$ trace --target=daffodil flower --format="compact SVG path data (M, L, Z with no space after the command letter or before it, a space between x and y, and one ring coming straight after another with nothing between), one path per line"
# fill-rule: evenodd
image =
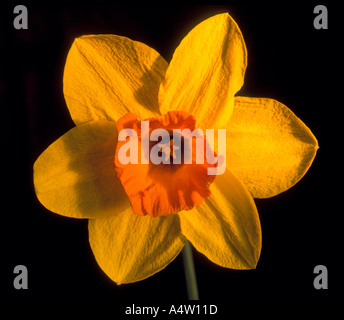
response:
M268 198L287 190L303 177L314 159L318 142L305 124L283 104L273 99L234 96L243 85L247 59L247 53L242 33L234 20L227 13L214 16L202 22L189 32L176 49L169 64L153 49L144 44L116 35L87 35L76 39L69 52L64 71L64 95L71 116L76 126L53 143L39 156L34 165L34 184L38 199L47 209L64 216L89 220L89 242L99 266L117 284L135 282L146 278L165 268L181 251L188 239L199 252L220 266L236 269L251 269L256 267L261 252L261 230L259 218L253 198ZM205 174L205 165L181 165L175 170L173 164L151 170L151 164L129 164L128 168L116 161L120 142L117 135L118 129L138 127L138 121L147 119L153 124L168 128L185 128L226 129L226 171L223 175L211 176ZM165 157L174 157L173 143L157 145Z

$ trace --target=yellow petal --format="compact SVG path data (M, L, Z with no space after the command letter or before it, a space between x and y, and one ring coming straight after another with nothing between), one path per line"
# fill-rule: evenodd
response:
M172 215L162 217L138 216L130 208L114 216L108 218L93 220L89 220L89 241L95 257L102 270L114 281L118 284L129 283L139 281L151 276L166 267L179 253L182 249L186 240L181 234L178 216Z
M233 114L227 125L227 166L246 186L253 197L260 198L271 197L288 189L301 179L310 166L315 156L318 146L316 138L303 122L290 110L284 105L274 99L260 98L236 97Z
M234 175L226 170L225 174L217 176L210 188L212 193L210 197L205 199L203 203L192 210L179 213L182 233L194 246L199 251L205 255L213 262L224 267L236 269L250 269L255 268L259 258L261 249L261 231L259 217L253 199L245 188Z
M202 22L187 34L175 51L166 73L165 79L160 87L159 94L160 111L163 114L171 110L183 110L196 117L198 127L220 127L227 122L232 112L234 101L234 95L243 85L247 56L245 44L240 30L236 22L226 13L214 16Z
M47 209L61 215L77 218L96 218L110 215L127 208L130 204L116 175L113 164L117 138L115 123L103 120L91 122L73 128L48 147L39 157L34 164L34 185L38 199Z
M167 67L167 62L153 49L140 42L133 41L127 38L114 35L88 35L76 39L69 52L64 71L64 94L67 105L73 120L77 125L86 122L94 120L116 120L128 112L134 112L140 119L150 117L159 112L158 101L158 89Z

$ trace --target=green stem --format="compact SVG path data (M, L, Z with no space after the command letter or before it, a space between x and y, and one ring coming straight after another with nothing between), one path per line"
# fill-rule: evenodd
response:
M183 257L184 267L186 282L188 297L189 300L199 300L199 299L196 276L193 258L192 252L192 248L191 243L187 241L182 251Z

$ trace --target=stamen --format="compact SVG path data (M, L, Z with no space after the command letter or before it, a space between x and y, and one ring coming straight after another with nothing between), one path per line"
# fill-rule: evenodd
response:
M176 155L175 151L179 149L179 147L173 144L173 139L171 139L169 143L163 144L161 143L157 146L161 148L160 151L161 152L165 154L165 161L167 161L170 156L171 158L171 153L174 160L175 158L176 160Z

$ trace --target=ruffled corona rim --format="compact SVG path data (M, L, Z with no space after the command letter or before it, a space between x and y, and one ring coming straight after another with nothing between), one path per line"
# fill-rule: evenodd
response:
M117 175L131 203L134 212L139 215L149 215L153 217L176 213L183 210L187 211L202 203L203 199L210 195L209 187L215 176L209 175L207 169L215 164L207 164L207 159L203 160L203 164L196 164L196 144L193 140L191 152L192 160L190 164L184 164L184 152L186 144L182 138L175 152L176 146L172 144L172 153L170 143L176 134L177 129L181 131L187 129L192 133L195 129L196 121L194 117L182 111L172 111L163 116L147 119L149 130L146 137L142 137L141 123L134 114L128 114L119 119L116 126L118 133L127 128L135 131L137 138L135 142L132 138L117 142L115 164ZM161 150L165 147L161 143L161 137L156 141L151 141L150 136L156 129L169 131L168 158ZM133 143L133 148L124 152L130 151L131 157L137 149L137 154L134 158L134 163L123 163L119 158L119 150L129 143ZM145 161L152 153L154 147L162 161L157 165L149 161ZM205 158L205 153L206 144L203 137L199 137L203 143L203 157ZM178 153L178 157L173 158L173 152ZM143 159L144 148L148 152ZM142 144L143 139L147 140L146 145ZM174 162L178 158L180 163Z

